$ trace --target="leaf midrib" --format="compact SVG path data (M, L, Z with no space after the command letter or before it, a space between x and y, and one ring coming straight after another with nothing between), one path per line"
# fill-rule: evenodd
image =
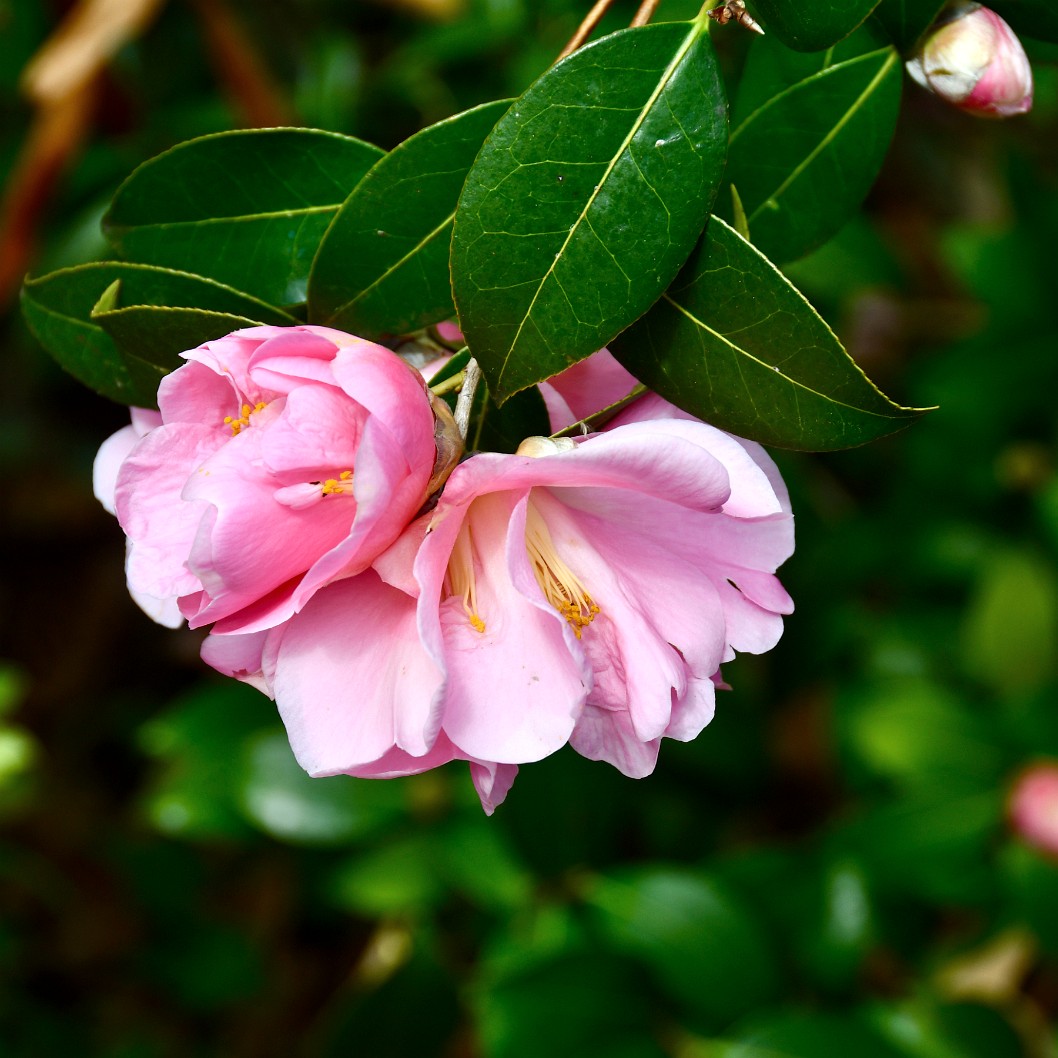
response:
M580 228L592 206L604 187L618 161L623 155L638 132L654 104L671 79L676 69L705 29L700 17L691 23L691 28L674 57L664 71L657 85L645 104L640 110L639 115L608 164L601 178L592 191L579 215L567 234L559 250L541 278L532 299L521 320L498 372L497 379L502 381L523 329L530 318L537 300L564 254L571 240Z
M777 375L795 387L838 407L845 408L858 414L868 415L884 420L890 419L913 418L915 410L892 404L894 411L907 414L885 414L849 404L819 391L783 372L777 367L762 360L743 348L729 341L726 337L707 325L666 293L661 296L679 312L702 330L712 335L734 352L765 368L770 372Z
M842 130L862 108L897 61L897 52L892 48L889 56L856 100L828 132L794 169L788 175L774 192L766 196L748 218L750 225L757 218L768 203L777 201L838 135Z
M445 228L452 224L455 216L455 209L444 220L419 241L398 260L389 267L366 287L330 314L330 319L335 320L377 288L443 232Z
M169 221L158 221L142 224L110 224L106 227L109 235L122 236L134 231L144 231L167 230L174 228L246 223L263 220L298 217L329 212L336 212L342 204L340 201L332 204L285 210L267 211L257 213L207 217L191 220Z

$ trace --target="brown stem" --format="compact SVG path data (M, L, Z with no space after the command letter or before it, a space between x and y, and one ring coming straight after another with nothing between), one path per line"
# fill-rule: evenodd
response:
M555 61L558 62L581 47L610 7L614 0L597 0L574 34Z
M655 12L659 4L659 0L643 0L633 19L630 24L630 27L637 27L644 26L649 23Z

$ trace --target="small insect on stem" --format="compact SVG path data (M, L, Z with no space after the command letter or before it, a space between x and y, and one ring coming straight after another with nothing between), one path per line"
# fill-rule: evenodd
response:
M706 14L720 25L725 25L732 20L744 28L764 36L764 31L747 11L744 0L726 0L723 4L706 12Z

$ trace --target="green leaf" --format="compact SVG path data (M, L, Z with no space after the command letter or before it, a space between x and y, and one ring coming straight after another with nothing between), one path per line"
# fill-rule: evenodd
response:
M284 733L267 731L247 741L242 748L242 769L238 773L240 807L248 820L275 838L294 844L321 845L342 845L357 838L383 831L404 816L406 788L401 785L354 779L342 775L319 778L309 777L297 764Z
M901 65L895 50L887 47L826 67L782 88L740 120L731 133L729 161L725 181L737 188L753 243L767 256L782 262L804 255L832 237L857 210L877 176L896 125L902 86ZM754 58L775 47L766 40L754 44L746 72L749 79ZM720 196L725 219L735 219L727 196Z
M1040 690L1053 677L1058 659L1058 585L1053 566L1031 552L1010 551L996 556L986 566L964 619L962 634L964 664L967 671L1005 698Z
M940 1004L923 996L891 1006L876 1006L871 1013L871 1022L899 1051L901 1058L1023 1058L1025 1053L1017 1032L998 1011L985 1006L972 1003Z
M511 103L508 99L480 106L422 130L379 160L347 199L329 227L314 261L308 287L309 319L370 338L410 332L455 315L448 267L453 215L466 175L488 133Z
M154 407L158 383L166 373L180 364L177 354L211 337L217 337L236 327L253 323L294 324L293 317L246 294L203 277L145 265L116 262L97 262L60 270L26 282L22 294L22 308L30 328L47 351L74 377L103 395L122 403ZM167 333L165 311L180 314L182 306L193 306L181 320L180 329ZM184 339L203 334L203 338L181 345ZM118 299L130 304L127 309L116 309ZM121 339L117 344L107 331L112 330Z
M799 450L824 451L856 446L900 430L923 414L923 410L896 406L871 383L804 298L773 265L719 218L713 218L700 244L675 283L652 310L610 345L617 358L641 381L683 409L719 427L764 443Z
M731 1043L717 1054L717 1058L826 1058L901 1058L900 1052L892 1048L878 1033L855 1017L825 1013L793 1011L772 1016L770 1020L747 1033L741 1041Z
M862 23L877 5L880 0L754 0L753 6L754 14L769 34L774 34L781 42L798 51L820 51L832 46L847 36Z
M205 275L278 305L304 302L309 269L325 230L350 192L382 154L381 149L350 137L309 129L264 129L218 133L182 143L138 167L119 188L103 223L109 241L124 258Z
M748 1012L771 997L777 983L777 969L769 941L757 920L735 895L704 874L688 870L650 867L599 878L586 899L596 911L601 932L618 948L641 959L671 996L699 1015L719 1025Z
M990 0L988 5L1007 21L1018 34L1051 42L1058 43L1058 10L1052 0Z
M905 52L911 51L917 41L927 30L944 6L946 0L881 0L873 15L898 47Z
M839 729L853 755L874 774L882 776L910 791L952 793L994 788L1009 763L988 716L980 716L940 684L922 679L900 678L853 688L844 695L839 715Z
M557 372L600 348L649 307L678 271L705 223L720 177L726 140L726 108L715 59L703 29L704 17L694 23L665 23L617 32L577 52L545 73L509 110L490 135L469 174L455 217L452 251L452 282L462 330L498 401Z

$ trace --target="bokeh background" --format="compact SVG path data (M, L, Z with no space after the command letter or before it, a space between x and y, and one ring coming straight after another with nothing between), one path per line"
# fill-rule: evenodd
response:
M35 345L17 311L21 276L106 255L97 222L117 184L141 161L185 138L243 125L304 124L355 134L387 148L424 125L477 103L522 91L553 59L589 5L583 0L225 0L0 0L0 463L4 518L0 626L0 1054L28 1058L248 1058L273 1055L376 1058L1050 1058L1058 1053L1058 865L1011 826L1007 798L1023 770L1058 757L1058 48L1031 44L1038 79L1035 113L1008 123L981 122L943 108L909 83L897 141L864 211L828 246L788 269L869 373L897 400L941 408L908 432L858 451L821 456L775 453L794 496L799 549L782 574L798 605L775 652L731 663L715 721L694 744L665 743L656 774L638 783L567 751L523 769L506 803L486 820L461 766L394 782L305 778L291 757L272 703L252 690L210 676L197 659L198 635L154 627L124 593L121 532L90 494L94 450L128 415L70 380ZM735 29L720 36L725 64L737 72L742 44ZM636 4L618 2L604 29L626 24Z

